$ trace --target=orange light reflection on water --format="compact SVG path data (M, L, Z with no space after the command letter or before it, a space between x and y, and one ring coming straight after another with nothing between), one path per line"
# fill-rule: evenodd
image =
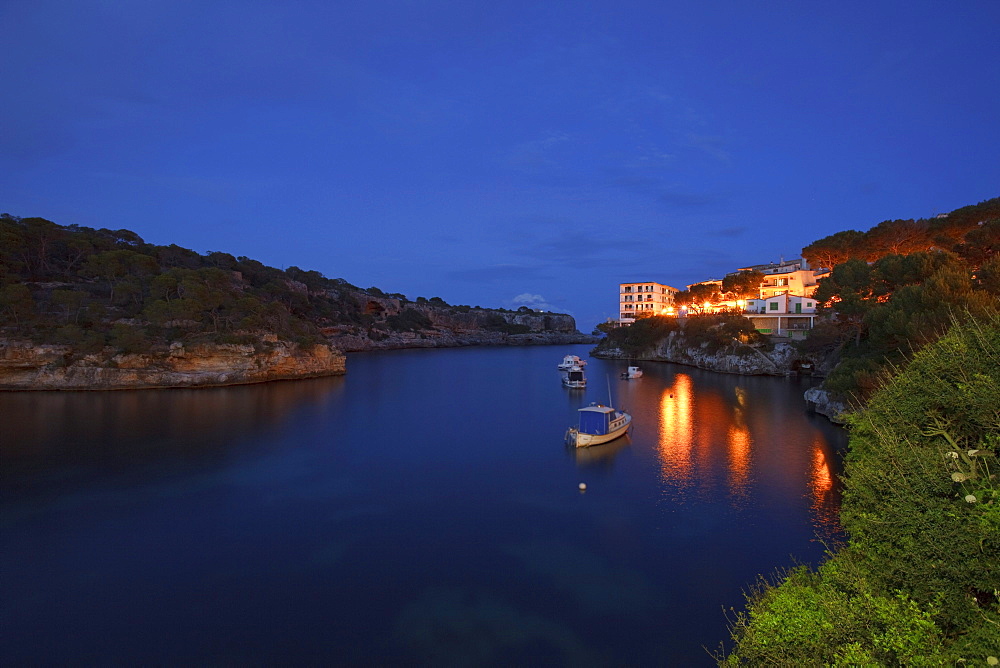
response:
M677 374L673 386L665 388L660 398L660 430L658 448L662 477L665 482L686 482L692 477L692 442L694 430L693 417L693 392L691 376L684 374Z
M828 445L824 438L817 435L812 444L813 451L809 476L809 486L812 499L812 506L818 525L832 534L839 532L839 501L837 497L836 480L832 469L832 465L827 456Z

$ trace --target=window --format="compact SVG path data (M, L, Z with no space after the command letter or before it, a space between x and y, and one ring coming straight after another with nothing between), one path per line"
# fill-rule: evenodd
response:
M778 310L778 303L776 302L770 302L769 305L769 310Z
M813 307L814 305L814 303L812 302L806 302L806 307L809 308Z

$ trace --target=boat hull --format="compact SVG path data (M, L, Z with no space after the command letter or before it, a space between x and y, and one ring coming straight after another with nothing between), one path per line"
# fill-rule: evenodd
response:
M577 448L584 447L606 443L614 440L626 434L631 424L631 415L625 414L624 419L621 424L610 430L605 434L593 434L583 433L574 427L568 430L565 437L566 443Z

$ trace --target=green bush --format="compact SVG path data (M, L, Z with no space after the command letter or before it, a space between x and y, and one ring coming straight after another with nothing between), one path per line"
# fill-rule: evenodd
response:
M405 308L397 315L393 315L387 316L385 323L387 327L395 331L415 331L423 329L431 329L433 325L432 321L422 312L412 308Z
M866 409L851 416L850 448L846 464L842 522L850 540L814 573L800 568L775 587L766 586L748 597L748 611L737 616L733 629L734 651L721 661L727 665L952 665L959 663L982 666L988 658L1000 656L1000 475L1000 314L994 312L981 319L955 323L945 336L916 354L911 363L889 380L873 395Z

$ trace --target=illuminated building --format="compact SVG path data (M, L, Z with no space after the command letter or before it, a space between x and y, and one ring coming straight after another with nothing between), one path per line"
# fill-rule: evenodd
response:
M654 282L644 282L640 283L621 283L619 287L619 298L620 302L619 317L619 324L631 324L638 317L653 315L664 315L673 313L674 295L678 290L670 286Z

